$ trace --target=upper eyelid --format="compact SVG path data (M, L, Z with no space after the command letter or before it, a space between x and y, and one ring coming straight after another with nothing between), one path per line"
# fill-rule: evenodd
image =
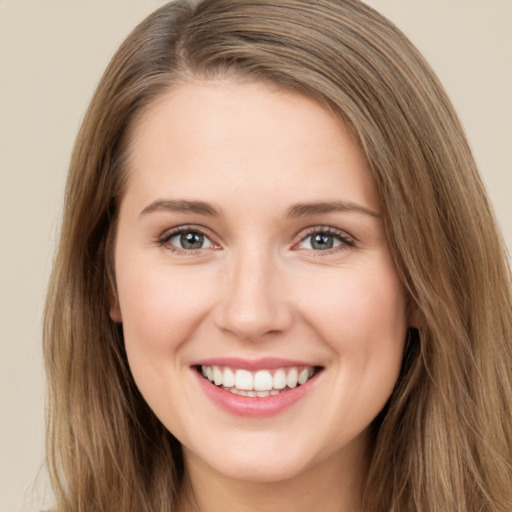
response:
M341 239L349 240L355 244L358 242L357 238L344 230L327 225L313 225L302 229L294 238L293 247L294 245L315 233L326 233L334 236L338 236ZM223 245L218 241L219 237L212 233L210 229L197 224L185 224L165 230L157 239L161 242L166 242L171 238L181 233L189 231L193 232L197 232L208 238L213 244L221 246Z
M169 238L178 234L189 231L192 232L197 232L209 238L213 238L211 232L208 228L198 225L194 224L186 225L182 225L171 228L165 229L162 233L158 238L160 239Z
M156 238L158 245L163 246L167 245L170 250L171 246L174 252L193 253L198 253L201 251L211 249L211 247L200 249L184 249L169 243L171 239L185 232L196 232L207 238L215 248L223 247L220 243L216 241L216 237L211 235L210 230L202 226L200 226L193 224L195 225L184 225L178 226L164 230L162 234Z
M200 226L193 224L195 225L180 225L163 231L161 235L156 237L155 242L158 247L167 251L171 254L173 254L177 257L200 258L213 255L212 250L216 251L223 248L219 243L215 241L215 237L209 234L210 230L202 226ZM203 236L209 240L211 245L208 247L203 247L195 249L188 249L170 242L171 240L183 233L187 233L188 232L194 232Z
M302 240L306 237L316 233L327 233L331 235L336 235L342 238L346 238L356 242L358 241L356 237L344 230L331 226L319 225L311 226L300 231L297 236L298 240Z

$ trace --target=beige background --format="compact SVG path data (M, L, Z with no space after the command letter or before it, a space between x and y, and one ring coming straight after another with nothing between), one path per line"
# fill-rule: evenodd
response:
M111 54L131 28L146 14L164 2L156 0L0 0L0 347L0 512L22 512L40 509L51 502L43 470L36 479L43 460L44 417L44 383L40 346L41 310L58 226L65 174L73 140L92 91ZM442 79L462 119L492 199L508 245L512 249L512 6L512 0L369 0L371 4L392 19L422 50Z

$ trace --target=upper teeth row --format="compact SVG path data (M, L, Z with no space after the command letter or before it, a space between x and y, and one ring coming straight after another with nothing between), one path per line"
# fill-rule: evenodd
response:
M227 388L235 387L240 390L253 391L258 391L281 390L288 386L288 388L294 388L305 383L313 375L314 371L312 367L304 368L300 370L296 367L276 369L273 374L268 370L261 370L254 373L244 369L221 368L217 366L201 366L202 375L215 385Z

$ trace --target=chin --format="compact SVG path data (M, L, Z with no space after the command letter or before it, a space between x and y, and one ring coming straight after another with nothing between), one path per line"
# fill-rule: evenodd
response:
M293 479L305 472L307 472L308 464L290 457L283 457L283 453L275 453L264 458L247 460L246 458L237 458L231 457L212 468L217 472L231 479L257 483L276 483Z
M217 473L221 476L236 480L266 483L283 481L296 477L316 463L316 450L308 450L304 440L296 433L258 432L253 430L252 432L225 432L225 435L218 435L211 437L206 432L194 439L188 436L183 445L183 450L186 466L193 468L201 467L209 473Z

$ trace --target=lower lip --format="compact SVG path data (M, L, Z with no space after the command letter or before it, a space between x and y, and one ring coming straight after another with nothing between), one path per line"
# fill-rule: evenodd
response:
M224 410L235 415L249 417L266 417L277 415L297 402L307 394L313 387L318 374L315 375L304 384L292 389L281 392L276 395L271 395L267 397L250 397L237 395L216 386L202 376L195 370L193 370L202 388L209 398L217 405Z

